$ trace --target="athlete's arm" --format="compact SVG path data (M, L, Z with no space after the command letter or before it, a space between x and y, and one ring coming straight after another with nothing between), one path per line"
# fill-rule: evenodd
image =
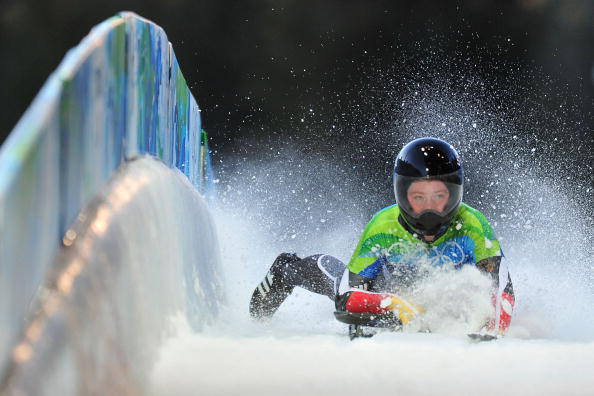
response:
M487 330L495 331L501 334L505 333L509 327L511 321L513 309L515 303L515 299L512 282L506 265L502 264L502 256L495 256L481 260L476 264L479 270L490 275L493 282L493 291L492 300L495 310L494 316L486 326Z

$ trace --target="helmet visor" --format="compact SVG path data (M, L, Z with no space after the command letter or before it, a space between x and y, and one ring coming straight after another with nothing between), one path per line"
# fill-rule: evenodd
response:
M407 221L417 229L426 235L449 223L457 210L462 199L463 189L458 173L427 177L415 177L396 175L394 186L398 204Z

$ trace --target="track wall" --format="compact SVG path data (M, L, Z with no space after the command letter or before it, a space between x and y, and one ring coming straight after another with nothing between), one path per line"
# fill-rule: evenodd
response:
M125 12L113 17L95 27L79 45L71 50L48 80L0 150L0 373L6 378L15 362L30 355L17 353L16 344L35 340L23 332L37 314L31 310L36 299L43 299L47 293L47 282L64 264L54 259L67 244L72 244L73 227L80 227L80 213L105 186L116 170L129 160L145 154L156 157L169 167L178 169L199 192L209 189L209 167L207 143L202 134L199 108L188 88L165 32L158 26L132 13ZM200 273L199 263L193 262L185 271L190 277Z

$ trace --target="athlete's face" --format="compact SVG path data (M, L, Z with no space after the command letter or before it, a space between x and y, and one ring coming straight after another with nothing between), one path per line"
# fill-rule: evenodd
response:
M433 210L438 212L442 212L447 204L450 194L446 186L442 181L436 180L426 180L412 183L407 192L407 198L414 212L418 214L426 210Z

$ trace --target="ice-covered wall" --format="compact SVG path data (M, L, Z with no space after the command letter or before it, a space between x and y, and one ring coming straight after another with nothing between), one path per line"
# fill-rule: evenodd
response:
M202 133L199 109L187 86L165 32L158 26L132 13L121 13L96 26L82 42L68 53L0 149L0 375L4 375L10 361L12 348L19 338L35 296L40 294L39 286L47 275L63 239L67 242L69 228L77 219L79 213L125 161L145 153L158 157L168 166L178 168L199 191L208 188L207 175L210 171ZM195 274L200 270L189 268L187 272Z
M99 394L112 395L145 394L151 367L157 360L158 349L165 338L171 319L177 315L186 315L196 327L213 322L217 315L218 305L222 298L217 271L219 254L216 234L205 200L178 170L169 168L153 157L145 156L122 166L106 188L81 212L75 225L66 232L65 244L54 262L42 297L34 306L36 314L25 330L26 336L16 348L8 377L2 385L7 393L18 395L80 395Z

